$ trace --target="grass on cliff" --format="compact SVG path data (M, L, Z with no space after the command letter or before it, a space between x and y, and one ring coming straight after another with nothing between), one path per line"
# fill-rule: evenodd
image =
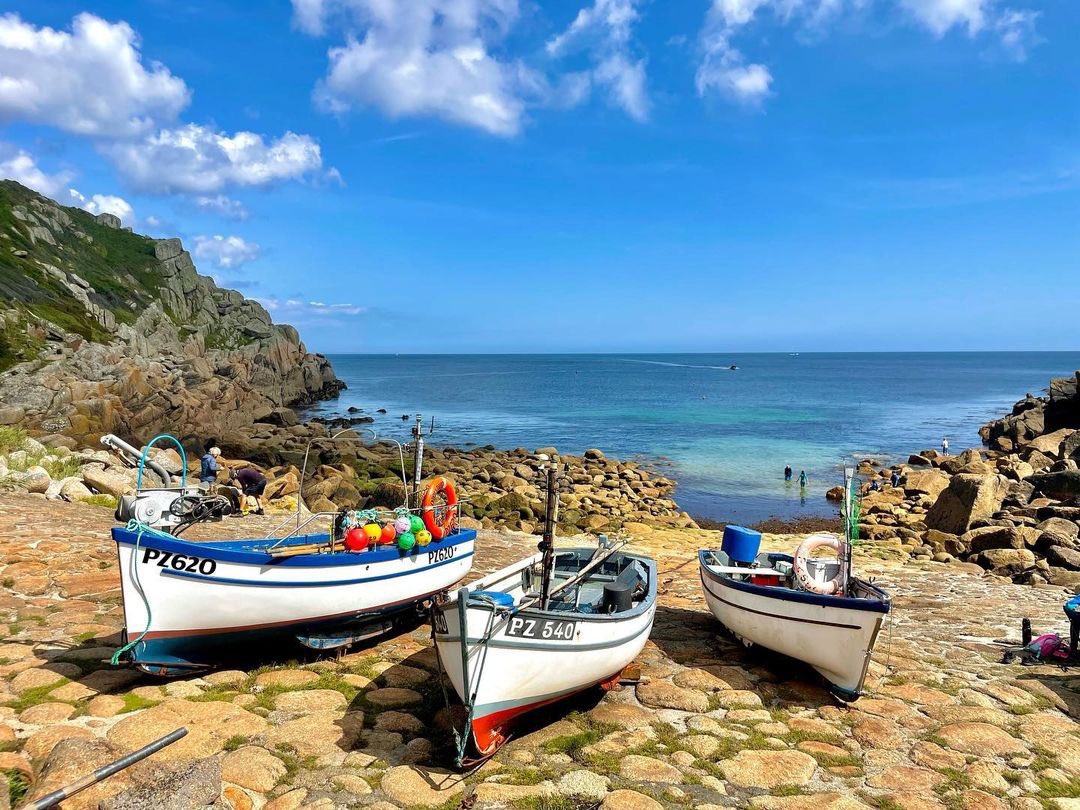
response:
M106 227L83 209L60 206L73 223L58 233L50 231L57 244L30 237L31 224L16 218L13 208L24 205L30 213L39 214L30 204L41 196L13 181L0 181L0 232L5 238L0 241L0 299L12 303L23 316L0 334L0 369L35 355L35 338L27 338L27 326L37 319L43 319L89 340L102 341L108 338L108 333L61 282L42 267L48 265L75 272L95 289L89 299L111 313L119 323L133 323L139 312L157 298L161 283L152 239L126 231ZM83 232L89 239L80 237L77 232Z

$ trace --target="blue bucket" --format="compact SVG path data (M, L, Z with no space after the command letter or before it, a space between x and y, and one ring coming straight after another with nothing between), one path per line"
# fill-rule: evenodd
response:
M721 549L733 562L750 563L755 561L760 548L761 533L742 527L727 525L724 530Z

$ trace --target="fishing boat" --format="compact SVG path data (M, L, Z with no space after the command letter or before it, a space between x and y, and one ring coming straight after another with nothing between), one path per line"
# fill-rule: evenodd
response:
M459 737L458 764L469 764L489 757L510 737L513 721L522 715L597 685L614 688L623 672L645 645L653 624L656 607L657 581L655 560L624 551L625 543L607 543L603 537L599 548L553 548L554 474L549 470L546 528L540 552L499 570L436 602L433 611L434 638L440 664L467 709L466 727ZM470 744L475 750L475 758L465 755Z
M216 666L225 654L248 643L291 638L318 651L340 647L389 631L403 614L416 613L420 602L458 583L471 570L476 532L457 526L457 499L452 484L442 476L430 482L421 501L418 485L414 487L414 508L406 504L395 510L361 510L299 516L285 536L194 542L177 537L185 516L201 510L204 496L186 485L142 488L142 475L147 453L158 437L143 451L137 493L118 507L118 518L131 520L111 532L117 547L125 618L124 643L112 662L126 661L153 675L174 676ZM333 522L328 532L304 533L321 520ZM418 421L416 474L420 472L422 445Z
M338 542L331 552L331 534L297 535L282 541L258 539L193 542L145 529L113 528L112 535L118 550L124 607L126 659L144 672L172 676L215 666L222 652L235 646L283 634L320 650L355 642L390 630L395 615L414 609L416 603L459 582L471 568L476 532L461 528L428 545L404 550L395 545L379 545L357 553Z
M807 663L824 677L834 695L849 702L860 697L879 631L892 603L888 593L870 582L851 576L851 546L857 535L857 508L852 492L852 474L845 474L844 537L816 533L802 542L794 556L780 553L759 553L761 534L741 527L726 526L721 549L699 551L700 575L705 598L711 612L725 627L748 646L754 644ZM822 548L832 549L838 556L832 559L814 558L811 553Z

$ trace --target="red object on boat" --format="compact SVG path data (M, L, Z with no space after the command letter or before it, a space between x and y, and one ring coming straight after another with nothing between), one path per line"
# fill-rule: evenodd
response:
M344 539L344 545L347 550L352 551L362 551L366 550L369 544L369 538L361 527L355 527L348 530Z
M767 586L777 586L780 582L780 577L773 575L751 575L750 581L752 585Z
M394 543L397 537L397 531L393 521L389 521L384 525L382 527L380 541L383 544L389 544Z

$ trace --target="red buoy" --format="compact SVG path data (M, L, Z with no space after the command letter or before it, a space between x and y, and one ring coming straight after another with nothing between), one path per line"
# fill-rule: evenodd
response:
M369 544L369 538L362 528L355 527L348 530L344 539L344 545L347 550L356 552L366 550Z

